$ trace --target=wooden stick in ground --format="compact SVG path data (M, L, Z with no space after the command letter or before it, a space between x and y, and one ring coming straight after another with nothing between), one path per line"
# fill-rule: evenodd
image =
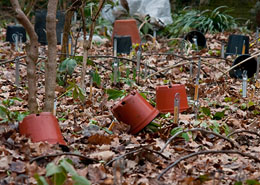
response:
M202 151L194 153L192 153L188 155L182 157L177 160L171 164L164 170L163 171L157 178L158 180L168 171L180 162L186 159L196 156L206 154L217 154L221 153L226 154L238 154L244 157L247 157L251 159L255 160L255 162L260 162L260 159L259 159L256 157L249 154L240 152L241 151L231 150L210 150L206 151Z
M160 152L163 152L164 150L171 141L178 136L183 133L190 132L198 131L203 132L208 134L212 134L227 141L234 147L234 146L238 147L238 145L234 143L235 142L230 139L219 134L212 131L207 130L199 128L192 128L194 129L189 129L180 131L178 132L168 139L165 145L161 150Z

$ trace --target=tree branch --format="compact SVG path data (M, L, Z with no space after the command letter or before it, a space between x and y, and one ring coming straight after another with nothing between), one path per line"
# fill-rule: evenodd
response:
M236 131L235 131L227 135L227 137L229 137L235 134L246 132L247 133L257 135L259 138L260 136L260 134L259 134L256 132L248 130L238 130Z
M36 97L37 89L36 82L37 84L36 75L36 63L38 59L38 37L36 33L32 24L21 9L20 5L18 1L19 0L10 0L11 3L13 8L16 13L16 18L23 26L28 34L30 38L30 42L26 46L26 50L27 54L26 61L28 66L27 68L28 88L28 105L30 113L37 113L38 111L38 106Z
M55 157L65 155L77 156L83 158L83 159L91 161L96 163L100 162L98 160L87 157L83 155L74 153L67 152L65 153L51 154L49 155L39 156L30 160L30 164L31 163L38 160L45 158L51 157Z
M192 153L188 155L182 157L177 160L171 164L164 170L163 171L157 178L158 180L168 171L180 162L189 158L200 155L207 154L216 154L220 153L229 154L238 154L244 157L247 157L256 161L256 162L260 162L260 159L259 159L256 157L249 154L240 152L241 151L231 150L209 150L207 151L202 151L194 153Z
M197 131L203 132L208 134L212 134L227 141L234 147L234 146L238 147L238 145L233 142L235 141L232 141L232 140L217 133L203 129L199 128L192 128L194 129L183 130L178 132L168 139L168 140L163 148L162 148L160 152L163 152L164 150L171 141L178 136L183 133Z

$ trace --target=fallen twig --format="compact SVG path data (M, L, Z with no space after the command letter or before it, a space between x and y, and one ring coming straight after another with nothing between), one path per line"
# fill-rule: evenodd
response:
M184 62L173 65L170 66L156 72L152 74L147 76L144 80L146 80L151 77L160 73L166 70L180 66L187 64L191 63L190 62L189 60L188 62Z
M115 161L125 157L126 156L134 153L141 152L139 151L143 150L143 148L139 148L136 150L134 150L124 154L117 157L116 157L105 164L107 166L108 166L114 162Z
M169 170L180 162L186 159L196 156L206 154L212 153L215 154L219 153L230 154L238 154L244 157L247 157L253 159L257 162L260 162L260 159L259 159L256 157L249 154L240 152L241 151L231 150L210 150L206 151L202 151L194 153L192 153L188 155L182 157L177 160L171 164L164 170L163 171L157 178L158 180Z
M146 148L143 149L146 150L150 152L155 153L159 155L165 159L168 160L170 159L164 155L159 151L157 151Z
M135 150L128 152L117 157L113 159L106 163L106 166L108 166L114 162L115 161L125 157L125 156L135 153L141 152L142 150L146 150L150 152L155 153L159 155L165 159L168 160L170 159L161 153L161 152L149 149L150 148L143 147L141 148L139 148Z
M83 155L74 153L66 152L64 153L51 154L49 155L39 156L30 160L30 164L31 163L34 161L35 161L45 158L51 157L55 157L64 155L68 155L80 157L86 160L91 161L96 163L100 162L98 160L87 157Z
M230 139L219 134L212 131L207 130L199 128L192 128L194 129L183 130L178 132L168 139L168 140L163 148L162 148L160 152L163 152L164 150L171 141L178 136L183 133L188 132L198 131L203 132L208 134L212 134L223 139L227 141L234 147L234 146L238 147L238 145L234 143L235 142Z
M260 137L260 134L259 134L256 132L248 130L237 130L227 135L227 137L229 137L235 134L242 133L244 132L256 135L259 137Z

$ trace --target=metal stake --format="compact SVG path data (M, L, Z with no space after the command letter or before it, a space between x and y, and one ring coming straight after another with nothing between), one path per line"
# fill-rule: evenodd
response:
M247 79L248 79L247 75L247 71L245 70L244 70L242 75L243 79L242 84L242 97L245 98L247 97Z
M178 93L175 94L174 103L174 123L178 125L179 127L179 117L180 103L180 94Z
M136 68L137 78L137 82L139 85L140 73L140 64L141 56L141 52L139 49L137 52L137 64Z
M194 103L195 115L195 119L197 119L198 110L199 104L199 81L200 77L201 63L201 58L199 58L198 67L198 71L195 84L195 88L194 99Z
M19 45L18 47L19 38L18 34L12 34L12 37L15 42L15 51L19 51Z
M258 47L258 45L259 41L258 43L259 37L259 29L260 28L256 27L256 43Z
M91 70L89 74L90 76L90 96L89 97L90 101L92 101L93 87L93 73L95 73Z
M225 58L225 53L224 48L225 46L223 42L221 44L221 58Z
M148 61L145 61L144 68L144 77L145 79L148 73L148 69L147 64L148 66Z
M118 39L114 38L114 55L113 53L114 57L117 57L117 40Z
M118 80L117 81L118 75L118 67L119 63L118 65L118 59L116 59L113 65L114 69L114 85L116 85Z
M56 98L54 101L53 114L55 116L56 116L57 102Z
M20 80L19 77L20 79L19 65L20 67L19 63L19 59L17 57L15 60L15 83L17 87L20 87Z
M192 38L193 41L196 47L197 52L198 51L198 47L197 38L196 36Z
M260 62L260 56L257 56L257 65L256 76L256 80L260 79L259 78L259 74Z
M192 82L193 74L193 62L194 61L190 60L190 79Z

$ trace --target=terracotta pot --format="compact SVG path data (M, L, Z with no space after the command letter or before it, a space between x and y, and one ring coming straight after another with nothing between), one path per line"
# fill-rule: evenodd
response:
M184 85L180 84L175 84L171 86L160 86L156 87L156 107L161 113L165 113L169 112L173 113L174 111L174 98L176 93L179 93L180 95L180 110L178 111L182 112L189 108L187 98L185 87Z
M159 111L150 105L139 93L134 91L135 92L132 92L123 99L117 104L112 107L112 111L113 115L117 118L118 121L121 121L131 126L130 134L135 134L142 130L146 125L147 125L158 115Z
M112 39L113 40L114 35L121 36L131 36L132 43L139 43L140 45L141 41L140 36L138 31L137 24L135 19L129 19L127 20L116 20L114 23L114 25Z
M33 114L26 116L23 120L19 125L19 130L20 134L25 135L31 138L32 142L36 142L45 141L49 142L51 144L57 144L66 145L60 130L59 125L57 120L53 114L49 112L43 112L39 114Z

